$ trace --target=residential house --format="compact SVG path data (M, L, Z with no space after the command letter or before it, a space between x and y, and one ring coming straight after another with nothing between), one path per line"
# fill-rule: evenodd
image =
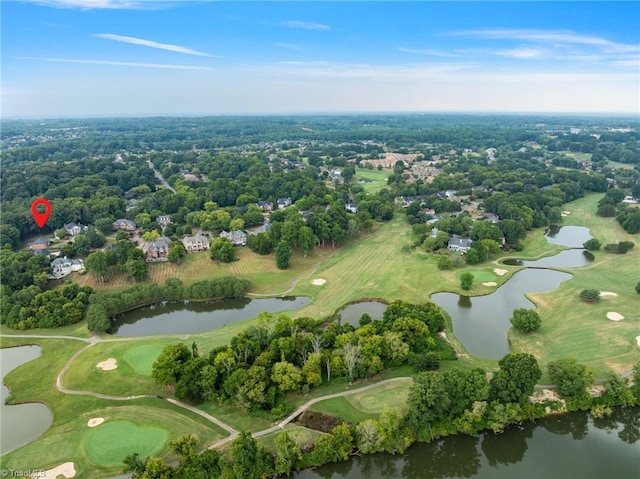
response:
M351 202L345 204L345 209L349 212L355 214L358 212L356 204L355 204Z
M271 223L268 221L267 221L257 229L255 234L264 233L268 232L271 228Z
M277 201L278 208L281 209L285 208L291 205L292 204L292 200L291 197L288 197L284 198L278 198Z
M82 259L73 260L69 259L66 256L62 258L58 257L51 262L52 273L50 277L52 279L58 279L66 276L75 271L81 271L84 267Z
M223 231L220 233L220 237L225 238L231 241L234 246L245 246L247 241L247 236L244 232L239 230L229 232Z
M628 195L622 200L623 203L632 204L638 203L638 199L635 198L635 197Z
M41 249L39 250L34 250L33 253L35 255L42 255L48 258L52 257L51 256L51 252L49 250L45 249Z
M471 248L472 240L467 238L462 238L457 235L454 235L449 239L447 249L450 250L465 253Z
M198 232L195 236L185 236L182 240L183 245L188 253L198 252L208 250L210 246L209 239L202 233Z
M144 254L147 262L156 261L166 261L169 250L170 240L166 237L163 236L150 243L145 243L142 248Z
M166 226L172 222L170 216L168 215L163 215L156 218L156 222L162 229L166 228Z
M112 223L112 228L116 231L120 230L129 231L135 231L135 230L137 226L135 222L131 220L125 219L118 219Z
M80 235L78 234L85 233L88 229L88 227L79 223L80 222L76 222L74 223L64 224L63 228L66 234L73 236Z
M40 237L38 238L32 242L28 243L27 248L32 251L42 250L46 250L50 245L52 241L48 239L43 237Z
M263 212L269 212L273 210L273 206L274 206L272 202L268 201L261 200L256 203L256 207L257 206L262 209Z

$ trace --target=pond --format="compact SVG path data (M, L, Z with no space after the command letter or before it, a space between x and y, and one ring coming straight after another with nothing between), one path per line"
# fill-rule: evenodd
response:
M582 248L584 243L590 239L592 239L588 228L577 226L565 226L551 225L547 231L545 237L549 243L575 248Z
M506 265L516 266L539 267L578 267L586 265L594 260L594 256L588 251L581 249L569 249L561 252L553 256L546 257L536 260L524 260L515 258L511 258L503 260L502 263Z
M305 470L294 475L295 479L322 479L333 478L356 479L436 479L457 478L492 479L533 478L569 478L592 479L612 478L627 479L640 477L640 408L617 408L610 417L594 421L586 412L579 412L545 418L535 422L529 422L520 427L512 427L500 434L484 433L475 437L462 435L452 436L427 444L417 444L401 455L380 454L357 457L345 462L326 465L313 470Z
M337 312L341 317L341 323L345 324L349 324L355 327L359 327L359 321L362 315L366 313L374 320L383 320L383 314L387 307L387 305L379 301L364 301L362 302L350 304Z
M570 274L551 270L533 269L525 269L514 274L512 278L490 295L473 297L463 296L453 293L436 293L431 296L431 300L436 304L446 310L452 320L454 333L471 355L498 360L511 351L507 338L507 332L511 326L510 319L514 310L518 308L534 309L535 305L525 297L525 293L551 291L557 288L561 282L571 278Z
M122 337L134 337L158 335L190 334L208 331L224 326L253 318L264 311L273 313L298 309L310 303L310 297L281 297L279 298L243 299L235 299L212 302L185 302L163 303L137 309L123 314L116 320L112 322L111 334Z
M6 405L5 400L10 394L9 390L3 383L1 396L0 413L1 420L0 427L0 454L4 454L32 441L42 434L51 426L53 417L48 407L40 403L31 403L12 405ZM21 365L39 357L42 349L38 346L33 345L0 349L0 368L3 380L8 373Z

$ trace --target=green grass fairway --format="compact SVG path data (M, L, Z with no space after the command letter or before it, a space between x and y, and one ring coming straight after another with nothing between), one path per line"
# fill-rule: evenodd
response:
M121 465L123 460L126 456L136 452L143 458L152 455L157 455L163 448L169 436L168 431L156 427L140 426L128 421L119 420L106 422L86 432L83 443L86 452L90 459L102 466L114 466Z
M154 342L149 344L140 344L126 349L122 354L123 359L132 367L137 374L148 377L151 377L152 371L152 366L166 344Z
M374 194L387 186L387 180L394 170L390 169L384 169L380 171L376 169L371 170L364 168L356 168L356 173L355 177L356 181L362 178L371 181L365 182L360 184L367 193Z
M283 432L286 432L296 443L300 447L314 443L319 437L323 435L321 432L310 429L304 427L291 424L285 426L284 431L275 432L262 437L258 438L258 442L262 444L268 452L275 454L277 450L275 443L276 437Z
M80 354L74 361L63 377L62 381L66 388L77 390L86 390L105 394L125 396L144 394L167 394L164 390L155 384L151 378L151 367L157 356L166 345L182 342L175 338L142 338L134 340L112 341L99 343ZM110 358L116 358L117 368L109 371L104 371L96 367L97 363Z
M488 282L492 281L496 282L496 281L498 277L496 274L489 270L485 270L483 271L471 271L474 277L474 282Z
M409 380L405 382L387 384L359 393L342 397L331 399L314 404L310 409L316 411L340 417L350 422L355 423L372 418L378 418L380 413L386 408L404 411L406 408L406 402L412 382Z

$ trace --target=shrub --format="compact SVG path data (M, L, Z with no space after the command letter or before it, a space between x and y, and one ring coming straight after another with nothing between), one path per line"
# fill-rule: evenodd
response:
M601 246L601 242L597 239L593 238L583 243L583 247L588 250L591 251L596 251L600 250Z
M517 329L524 332L530 332L537 331L540 327L542 322L537 312L536 311L523 308L518 309L514 310L511 320L512 325Z
M580 297L583 301L592 303L594 302L598 302L600 299L600 291L599 291L595 289L585 289L580 292Z

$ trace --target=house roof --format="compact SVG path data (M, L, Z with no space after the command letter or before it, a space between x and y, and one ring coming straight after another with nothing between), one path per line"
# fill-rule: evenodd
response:
M52 241L48 239L43 237L40 237L31 242L27 244L32 245L41 244L45 244L49 245L51 242Z
M195 234L197 235L190 236L186 236L183 238L183 242L186 243L193 244L203 242L207 242L208 244L208 238L204 235L200 233Z
M148 244L147 250L155 251L159 251L168 250L169 248L170 240L166 237L159 237L159 238L152 242Z
M457 246L466 248L470 248L472 241L471 239L467 238L462 238L456 235L453 235L453 237L449 239L448 244L450 246Z
M127 219L116 219L113 224L117 224L120 225L124 224L136 227L136 223L134 221Z

